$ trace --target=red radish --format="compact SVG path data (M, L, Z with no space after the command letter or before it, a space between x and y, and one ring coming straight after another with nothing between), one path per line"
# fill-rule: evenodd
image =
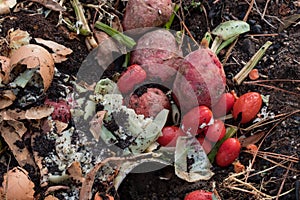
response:
M46 105L49 105L54 107L54 110L51 115L53 120L58 120L65 123L68 123L71 118L70 107L66 101L62 100L58 101L59 102L52 101L48 99L46 99L45 102Z
M212 146L211 142L207 140L203 137L198 137L197 139L203 148L206 154L207 154L211 151L212 147Z
M204 106L198 106L192 109L187 113L183 116L182 123L181 127L183 131L187 133L188 132L192 134L192 135L196 135L199 133L203 132L204 130L203 128L210 122L213 116L212 112L211 111L208 107Z
M249 92L245 94L244 94L237 100L236 101L233 107L233 111L232 113L235 120L237 120L239 116L241 116L241 120L240 123L244 124L249 122L256 117L262 105L262 98L260 94L256 92Z
M238 139L234 138L229 138L223 142L220 147L217 153L215 158L216 164L220 166L220 167L224 167L228 166L234 162L234 161L239 155L241 147L241 145Z
M180 128L176 126L167 126L162 129L162 136L160 136L157 140L158 143L163 146L168 146L175 147L176 145L177 138L180 136L183 136L184 134Z
M213 194L214 193L203 190L197 190L192 192L191 192L185 196L184 200L212 200Z
M117 83L119 89L121 93L126 94L132 92L137 85L143 83L147 76L145 71L138 65L134 64L134 65L129 66L126 71L122 74Z
M220 140L224 137L226 133L226 129L224 124L223 121L216 119L213 124L208 127L206 132L205 133L206 138L210 141L212 142L216 142Z
M213 111L214 117L218 118L219 117L225 116L228 112L232 110L235 101L235 97L230 93L224 93L220 98L219 102L215 105L213 106L212 111Z

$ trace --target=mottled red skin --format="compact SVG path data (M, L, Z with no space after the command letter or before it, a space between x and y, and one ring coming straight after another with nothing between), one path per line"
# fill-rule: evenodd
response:
M147 78L153 81L158 82L167 87L172 87L172 83L179 68L182 64L183 61L181 48L180 50L175 39L173 35L169 31L162 29L149 32L144 35L138 40L135 50L131 54L131 64L139 64L147 73Z
M226 129L223 121L216 119L212 125L208 126L208 127L205 133L206 139L207 139L212 142L216 142L221 140L226 134Z
M207 154L211 151L212 147L212 146L211 142L207 140L203 137L198 137L197 139L203 148L206 154Z
M243 114L240 116L242 117L240 123L244 124L249 122L256 117L257 114L261 108L262 104L262 98L260 94L256 92L249 92L245 94L244 94L237 99L233 107L233 112L232 112L234 119L238 120L239 113Z
M235 97L230 93L224 93L220 98L219 102L213 106L212 110L215 118L221 117L224 116L231 111L235 102Z
M137 114L141 114L145 116L146 117L155 117L158 113L164 109L169 109L170 111L171 106L169 101L166 95L160 90L156 88L148 88L146 92L142 95L139 98L139 96L135 94L131 95L128 107L134 109Z
M187 113L183 116L182 121L181 127L184 132L187 133L187 132L193 135L196 135L201 133L205 131L205 129L200 129L200 126L204 123L208 124L212 118L213 116L213 115L210 109L206 106L198 106L192 109Z
M147 76L145 71L138 65L134 64L134 65L129 66L125 72L123 73L122 74L117 83L119 89L121 93L126 94L132 92L136 86L144 82Z
M179 127L175 126L167 126L162 129L162 136L160 136L157 140L158 143L163 146L175 147L176 145L177 138L180 136L184 136L185 135Z
M226 167L233 163L235 160L239 155L241 147L241 145L238 139L234 138L229 138L223 142L220 147L216 155L215 160L216 164L220 166L221 167Z
M158 0L160 1L154 0L129 0L126 6L124 17L122 22L123 28L126 31L139 28L151 27L155 27L164 25L169 19L172 14L173 10L172 0ZM138 34L141 31L137 31Z
M46 99L44 103L47 105L53 106L54 107L54 111L52 112L51 116L53 120L57 120L62 122L67 123L70 121L71 117L70 107L66 101L61 100L57 102Z
M187 112L192 108L198 105L204 105L210 108L218 102L225 89L226 79L224 71L222 65L215 54L209 49L201 48L187 55L185 59L188 63L186 63L180 67L173 85L173 91L177 99L177 103L178 103L183 113Z
M185 196L184 200L212 200L212 197L213 193L211 192L206 191L202 190L198 190L191 192Z

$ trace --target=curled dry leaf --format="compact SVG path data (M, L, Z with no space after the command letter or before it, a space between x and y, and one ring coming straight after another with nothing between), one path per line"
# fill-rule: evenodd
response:
M265 132L261 132L257 133L248 137L239 138L239 140L241 144L242 147L247 147L248 145L257 143L265 134Z
M82 175L82 170L80 164L80 162L76 161L74 162L68 167L67 172L69 175L69 177L78 183L82 183L84 181L84 177Z
M6 108L7 107L13 104L13 103L16 98L16 97L12 91L10 90L3 90L5 91L0 91L0 109Z
M8 83L13 74L10 74L14 71L13 70L17 69L16 67L20 65L26 65L28 70L29 69L38 68L38 72L41 77L43 81L44 92L45 91L49 88L49 87L52 82L52 81L54 74L54 61L50 53L44 48L38 45L33 44L29 44L21 47L15 51L12 55L10 59L10 63L9 72L6 76L6 83Z
M14 52L15 51L21 47L21 46L29 44L31 38L28 32L19 29L15 30L11 29L9 32L9 47L11 50L10 54L11 56Z
M90 122L90 130L96 141L98 142L99 140L102 128L103 120L107 111L101 111L97 112Z
M54 53L52 55L53 58L56 63L60 63L68 59L65 57L73 52L71 49L64 46L53 41L49 40L45 40L41 38L35 38L35 41L40 44L42 44L50 48Z
M5 81L5 77L7 77L4 75L8 74L9 70L10 60L9 58L4 56L0 56L0 61L1 65L0 70L0 85L2 81Z
M12 8L16 5L17 1L15 0L4 0L0 1L0 15L6 14L10 13L10 8Z
M54 110L54 108L48 105L40 105L42 106L33 107L27 110L26 109L25 117L28 119L42 119L42 118L50 116Z
M1 135L13 153L15 158L21 167L23 167L28 164L34 167L35 167L35 164L28 149L26 147L20 135L25 134L18 132L21 130L15 130L17 129L19 125L15 127L10 125L7 121L3 121L0 125L0 131Z
M15 167L7 172L4 176L4 180L2 184L3 189L6 194L6 199L30 200L32 199L33 200L34 198L34 183L30 180L28 176L28 172L24 169L19 167Z

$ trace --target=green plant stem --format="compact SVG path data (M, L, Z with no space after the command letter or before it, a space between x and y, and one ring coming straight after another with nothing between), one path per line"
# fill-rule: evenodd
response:
M267 41L255 54L246 64L236 76L234 76L233 80L239 85L241 84L243 80L247 77L250 72L256 65L265 53L268 48L272 43L273 42Z
M217 48L216 53L217 54L219 54L219 52L230 44L236 39L239 37L237 36L233 36L235 37L232 37L225 41L221 43L221 45Z
M95 27L103 31L112 37L119 42L119 43L124 45L129 48L133 48L136 44L136 42L130 37L125 35L105 24L101 22L97 21L95 24Z
M168 31L169 30L173 22L177 11L179 10L180 6L176 4L175 4L173 12L169 20L165 25L165 27Z
M222 44L223 40L218 36L216 36L212 44L211 49L212 51L216 53L217 50L220 45Z
M226 130L226 134L221 140L217 142L211 151L208 155L208 158L212 164L214 161L214 159L217 153L219 148L223 142L227 139L232 137L236 134L237 130L237 127L228 127Z

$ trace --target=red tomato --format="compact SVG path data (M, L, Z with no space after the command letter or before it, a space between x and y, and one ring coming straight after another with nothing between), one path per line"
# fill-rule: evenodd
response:
M196 135L199 133L203 132L204 130L201 126L203 123L208 124L212 118L213 116L212 112L211 111L208 107L204 106L199 106L197 107L196 107L191 110L183 116L181 127L184 132L188 132L194 135Z
M194 191L190 193L185 196L184 200L212 200L212 196L213 196L212 192L210 192L203 190L197 190L195 191Z
M222 167L224 167L228 166L232 163L234 162L234 161L239 155L241 147L241 145L238 139L234 138L229 138L223 142L220 147L217 153L215 158L216 164Z
M235 101L235 97L230 93L223 93L219 101L216 105L214 105L212 110L214 115L214 117L218 118L219 117L225 116L233 107Z
M206 154L207 154L211 151L212 147L212 143L211 145L210 141L207 140L203 137L198 137L197 139L202 146Z
M132 92L132 91L136 85L141 84L146 78L146 73L143 69L143 68L138 65L134 64L134 65L129 66L126 71L122 74L117 83L120 92L124 94Z
M160 136L157 140L158 143L163 146L170 146L175 147L176 145L177 138L180 136L183 136L184 134L180 128L175 126L167 126L162 129L162 136Z
M226 129L224 124L223 121L216 119L213 124L208 127L206 132L205 133L206 138L212 142L216 142L220 140L224 137L226 133Z
M234 119L238 119L239 115L241 115L241 119L240 123L247 123L254 119L257 114L259 111L262 105L262 98L260 94L256 92L250 92L241 96L235 103L233 107L233 115Z

